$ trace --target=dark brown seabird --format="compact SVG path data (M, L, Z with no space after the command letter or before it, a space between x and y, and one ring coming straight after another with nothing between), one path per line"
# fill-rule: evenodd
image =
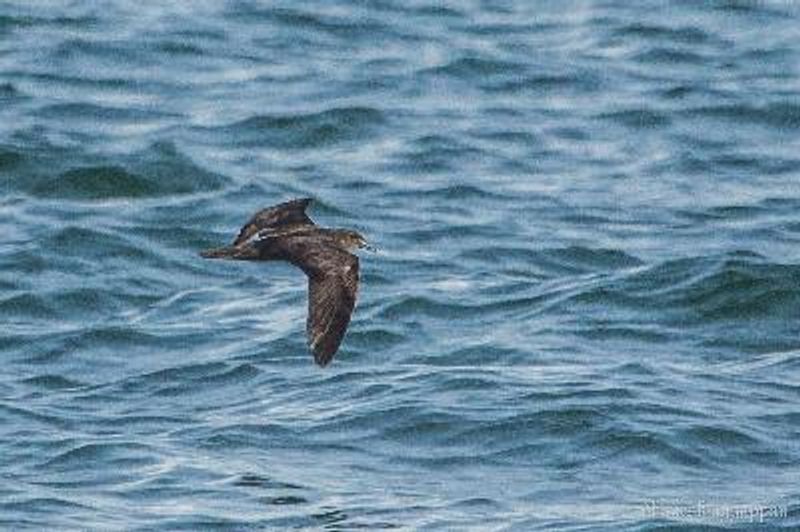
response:
M316 225L304 212L313 199L303 197L263 209L255 214L242 228L231 246L201 252L201 256L208 258L263 261L277 260L289 262L302 270L309 278L307 327L308 344L318 365L325 366L332 360L346 332L356 301L359 278L359 258L349 251L359 248L372 249L361 234L353 230L323 228Z

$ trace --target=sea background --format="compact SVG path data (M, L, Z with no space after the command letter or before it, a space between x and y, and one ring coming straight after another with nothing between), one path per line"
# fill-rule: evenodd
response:
M0 1L0 528L11 530L376 530L798 530L800 526L800 3L788 1L422 1L46 1ZM331 367L318 369L305 347L306 279L289 265L204 261L198 251L228 242L254 210L301 195L316 198L310 214L320 225L356 228L381 251L362 256L360 300L347 337Z

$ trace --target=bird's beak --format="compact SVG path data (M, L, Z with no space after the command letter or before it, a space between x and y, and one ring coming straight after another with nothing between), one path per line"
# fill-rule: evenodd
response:
M378 252L377 248L374 247L369 244L365 241L362 241L359 247L373 253L377 253Z

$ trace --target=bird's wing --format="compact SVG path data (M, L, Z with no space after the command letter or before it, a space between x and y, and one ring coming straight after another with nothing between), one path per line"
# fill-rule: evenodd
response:
M306 215L305 210L312 201L312 198L303 198L293 200L260 210L242 227L233 244L235 247L246 241L262 230L285 228L291 226L313 226L314 222Z
M321 366L327 365L335 354L344 336L356 302L359 279L359 262L356 256L335 247L322 245L313 247L304 258L303 268L309 276L309 305L307 323L308 343L316 362Z

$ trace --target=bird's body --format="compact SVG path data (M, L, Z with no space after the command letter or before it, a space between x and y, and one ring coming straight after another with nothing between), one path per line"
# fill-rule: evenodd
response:
M305 212L312 199L305 198L290 201L258 211L242 228L231 246L201 252L202 257L263 261L277 260L289 262L302 270L309 280L307 331L308 343L317 363L322 366L328 364L336 352L345 334L357 297L359 278L359 259L351 251L357 248L368 247L363 237L354 230L318 228Z

